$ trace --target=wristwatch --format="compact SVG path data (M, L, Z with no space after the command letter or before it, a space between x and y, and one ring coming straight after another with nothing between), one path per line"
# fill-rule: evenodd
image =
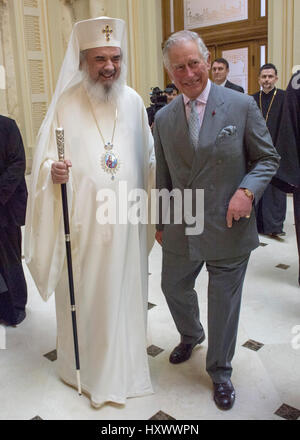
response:
M246 188L242 188L246 196L249 198L253 201L254 197L254 195L250 190Z

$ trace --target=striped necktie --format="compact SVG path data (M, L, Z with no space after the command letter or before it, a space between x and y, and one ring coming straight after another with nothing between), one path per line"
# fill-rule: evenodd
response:
M189 103L191 109L188 126L189 124L189 131L191 142L195 150L197 147L200 127L199 116L196 107L196 100L190 100Z

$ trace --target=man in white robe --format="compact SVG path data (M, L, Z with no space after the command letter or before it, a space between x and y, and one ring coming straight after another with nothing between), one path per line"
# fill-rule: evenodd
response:
M147 225L126 221L123 210L119 221L120 208L129 203L126 198L129 191L137 189L149 190L153 186L154 164L153 143L143 102L137 93L125 85L126 65L126 37L123 20L101 17L77 23L74 27L53 100L41 129L33 166L26 224L25 247L26 261L39 291L45 301L55 291L57 321L58 375L68 384L76 386L74 351L60 189L60 184L67 182L74 281L82 390L90 396L92 405L98 407L109 401L124 404L128 397L147 395L152 392L146 349L146 326L148 267ZM65 162L58 162L55 130L58 126L64 128L65 148ZM112 212L105 196L117 202L117 216ZM106 213L109 223L104 224Z

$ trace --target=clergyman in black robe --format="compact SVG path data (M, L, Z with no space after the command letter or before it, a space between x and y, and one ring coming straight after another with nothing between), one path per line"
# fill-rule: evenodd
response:
M253 96L264 117L275 147L276 147L278 137L285 91L275 87L278 78L276 67L272 64L266 64L260 68L259 83L263 89L253 95ZM267 187L262 197L256 206L257 229L259 233L275 237L284 235L283 226L286 215L286 193L285 193L270 183Z
M299 261L299 270L298 281L300 285L300 70L291 77L286 91L283 106L283 112L278 136L277 149L281 157L280 166L276 175L271 182L279 188L288 193L293 193L295 225L297 241Z
M23 321L26 315L25 309L27 301L27 289L26 282L22 266L21 251L21 227L25 222L25 218L27 198L27 190L25 180L25 154L22 139L18 128L14 120L0 115L0 322L9 325L16 325Z

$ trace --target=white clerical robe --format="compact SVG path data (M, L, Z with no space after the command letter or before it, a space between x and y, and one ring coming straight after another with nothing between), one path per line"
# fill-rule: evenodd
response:
M109 401L124 404L127 397L146 395L152 392L146 349L147 280L148 276L147 225L133 224L102 225L95 219L100 203L97 199L98 191L104 188L113 190L118 200L118 182L126 182L128 190L138 188L148 190L153 179L154 169L153 143L142 99L127 86L118 101L118 114L114 138L114 149L119 153L120 167L114 179L101 168L101 158L105 150L99 128L106 142L111 141L115 115L115 106L111 103L91 105L83 85L77 85L68 91L59 103L49 145L40 165L36 192L30 196L34 198L34 212L32 225L31 260L28 265L41 295L46 300L55 291L56 303L58 342L58 372L61 378L68 383L76 386L76 378L73 339L62 214L60 186L52 183L50 172L51 164L58 158L54 131L56 127L63 127L65 136L65 158L72 161L68 186L68 195L74 280L82 387L96 405ZM97 128L94 115L99 123Z

